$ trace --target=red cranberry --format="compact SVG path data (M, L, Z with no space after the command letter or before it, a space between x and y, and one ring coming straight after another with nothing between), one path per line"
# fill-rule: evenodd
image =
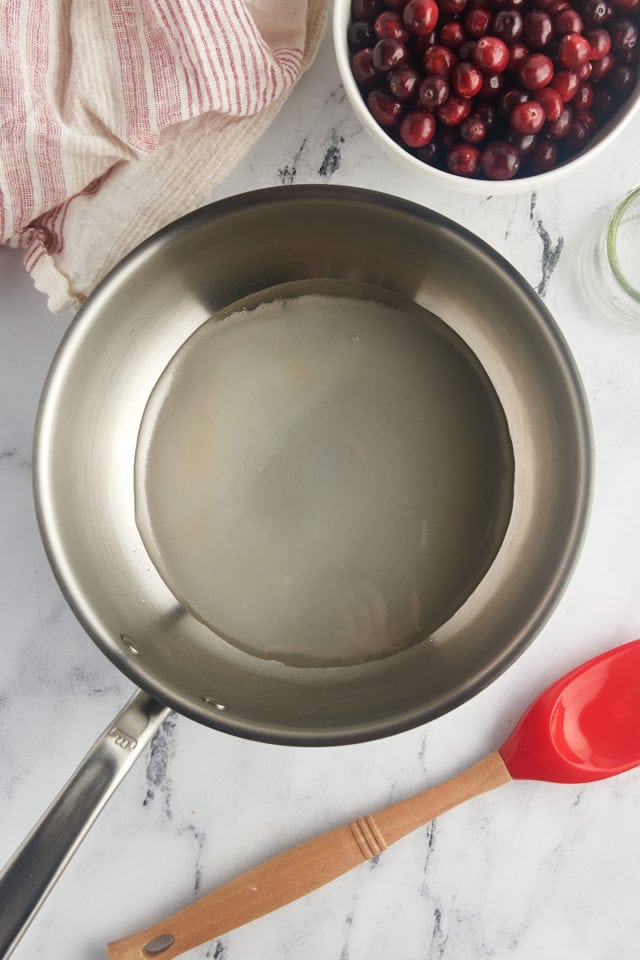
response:
M465 18L464 24L467 34L471 37L476 39L484 35L488 32L492 17L488 9L484 8L478 8L469 11Z
M574 118L569 128L565 141L567 145L572 151L576 152L582 148L589 139L589 131L586 125Z
M592 72L591 77L593 82L597 83L603 79L611 70L613 67L615 62L613 56L610 54L606 54L601 59L592 62Z
M636 46L638 35L638 29L634 23L629 18L617 18L611 22L608 28L611 38L611 46L614 51L622 51L631 49Z
M423 66L426 74L437 74L447 78L456 62L456 57L452 50L442 45L435 44L425 52L423 60Z
M561 140L565 138L568 133L570 127L573 120L573 114L570 108L565 106L560 117L556 121L548 122L545 127L545 132L546 136L553 140Z
M399 40L393 39L382 39L377 42L373 49L373 63L376 70L381 73L391 71L404 64L407 59L407 51L405 46Z
M554 29L552 20L549 14L544 11L534 9L525 14L523 22L523 27L522 38L524 43L532 49L543 49L549 44L554 34Z
M588 42L590 46L590 60L600 60L604 56L609 53L611 46L611 37L607 30L600 28L595 28L585 32L584 37Z
M523 31L523 18L520 12L515 9L506 9L498 12L494 18L492 28L492 33L507 44L512 44L519 40Z
M474 62L483 72L490 73L500 73L504 71L509 61L509 51L505 43L497 37L491 36L486 36L479 39L476 43L474 51Z
M415 156L423 162L432 165L437 165L439 162L441 154L441 149L439 144L434 137L434 139L424 147L415 150Z
M554 69L552 61L545 54L535 53L528 56L521 64L518 71L520 81L525 88L529 90L537 90L549 84L553 77L554 73Z
M434 29L438 21L439 12L436 0L409 0L403 11L403 22L410 32L420 36L428 33Z
M438 36L439 42L443 45L455 51L465 42L466 36L463 26L457 21L451 21L441 26Z
M581 10L584 23L589 26L601 26L613 17L613 10L608 1L609 0L583 0Z
M476 103L475 111L475 115L484 122L487 132L491 131L497 124L497 114L495 108L489 103L486 102Z
M354 55L351 61L351 67L354 78L360 87L366 88L372 85L377 79L377 74L373 62L373 53L372 49L368 48L359 51Z
M501 114L507 118L510 118L512 111L519 105L525 103L529 100L529 96L527 92L521 89L515 87L506 91L500 98L498 102L498 106Z
M529 49L520 41L509 46L509 61L506 69L511 72L516 71L521 63L529 54Z
M432 113L428 111L413 111L404 115L400 123L399 132L402 139L409 147L417 148L426 146L433 138L436 127L436 122Z
M591 54L591 47L589 41L579 33L571 33L562 37L558 45L557 57L567 68L576 68L589 61Z
M575 71L571 70L561 70L556 72L550 83L553 88L559 93L564 103L568 102L573 98L577 91L580 84L580 81Z
M483 75L478 69L469 63L463 62L459 62L453 69L451 75L451 83L454 91L462 97L469 99L479 93L482 87L483 81Z
M537 100L543 108L545 115L546 121L555 121L561 116L564 104L560 95L554 88L548 86L536 91L535 95Z
M372 90L367 97L367 105L375 120L381 125L387 127L391 127L396 125L403 112L403 107L401 103L388 94L380 90Z
M538 133L542 128L546 120L545 113L542 106L538 102L530 100L526 102L517 104L511 113L510 122L512 129L517 133L524 135L530 135Z
M582 83L579 87L573 99L572 104L574 110L589 110L593 103L593 89L591 85L587 83Z
M467 4L467 0L437 0L440 13L444 16L453 18L458 16L464 12Z
M590 111L581 110L575 113L575 119L578 120L586 126L591 136L594 133L597 127L597 121L595 115Z
M590 61L576 68L576 73L580 81L584 81L589 79L592 74L592 62Z
M460 176L472 177L478 173L480 165L480 152L478 148L468 143L458 143L450 148L447 154L447 164L448 168L451 172Z
M487 131L487 123L478 115L474 113L461 122L459 130L461 139L469 143L476 144L482 141L486 135Z
M402 101L410 99L416 91L420 78L418 72L414 69L407 66L403 66L388 75L388 83L391 94L397 99Z
M378 16L374 22L374 31L378 39L396 39L405 42L409 39L409 34L403 25L401 18L398 14L390 11L385 11Z
M481 169L489 179L501 180L510 179L518 172L520 165L520 155L514 146L505 142L495 141L486 146L481 153L480 161Z
M357 21L364 20L373 21L384 9L385 5L383 0L352 0L352 12L353 20Z
M437 111L437 115L442 124L446 126L457 126L470 114L471 106L470 101L456 94L452 93L447 100Z
M573 33L581 33L583 29L584 25L582 18L578 12L572 8L568 8L556 14L554 18L554 23L555 33L561 36Z
M503 74L485 74L481 90L478 96L480 100L485 101L494 99L502 93L504 86Z
M542 173L547 172L553 168L557 160L558 152L557 146L552 140L542 139L537 142L532 151L529 159L532 167L535 172Z
M519 134L512 130L508 136L508 142L516 148L521 158L527 156L533 149L537 141L537 136L534 134Z
M449 84L445 78L436 74L432 74L427 77L419 84L417 98L420 105L425 108L434 110L443 105L449 96L450 89Z
M636 73L634 69L627 65L623 64L614 67L610 74L609 82L613 90L617 93L626 95L634 88L636 81Z

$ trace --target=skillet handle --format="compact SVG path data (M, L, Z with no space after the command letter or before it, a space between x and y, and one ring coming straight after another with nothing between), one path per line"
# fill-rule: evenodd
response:
M119 714L93 745L75 772L0 874L0 960L5 960L12 952L34 916L110 797L171 711L142 691L137 691Z

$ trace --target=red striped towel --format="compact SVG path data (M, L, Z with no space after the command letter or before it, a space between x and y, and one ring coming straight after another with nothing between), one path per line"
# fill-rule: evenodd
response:
M159 227L202 204L273 119L296 80L314 57L325 25L326 0L84 0L3 0L0 28L0 242L25 249L24 263L39 290L47 294L52 311L78 306L96 284L121 257Z

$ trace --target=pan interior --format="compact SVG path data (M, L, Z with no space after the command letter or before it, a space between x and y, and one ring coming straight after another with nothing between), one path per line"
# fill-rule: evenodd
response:
M239 302L205 322L178 350L154 386L140 426L135 463L136 523L150 558L174 596L219 637L253 655L293 666L349 665L382 658L431 636L467 599L488 570L502 542L511 514L514 472L513 453L503 409L481 364L463 340L437 317L408 300L363 284L320 280L282 285Z

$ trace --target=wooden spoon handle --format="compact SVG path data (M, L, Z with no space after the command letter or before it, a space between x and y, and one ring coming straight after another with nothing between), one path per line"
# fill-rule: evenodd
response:
M388 846L456 805L510 781L511 777L499 753L494 752L464 772L442 784L387 808L332 830L292 848L257 866L169 917L139 933L107 945L109 960L147 960L156 956L167 960L306 895L380 853Z

